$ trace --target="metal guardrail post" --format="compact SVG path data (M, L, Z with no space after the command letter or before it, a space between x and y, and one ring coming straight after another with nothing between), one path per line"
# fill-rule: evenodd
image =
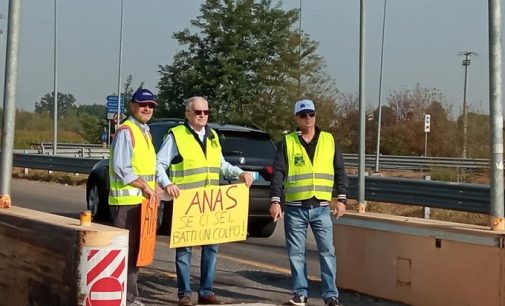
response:
M431 208L427 206L423 206L422 211L422 217L425 219L430 219L431 215ZM424 178L426 180L431 180L431 176L429 175L425 175Z

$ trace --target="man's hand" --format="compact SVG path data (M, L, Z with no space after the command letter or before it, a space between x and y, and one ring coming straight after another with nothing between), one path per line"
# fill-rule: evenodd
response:
M252 177L251 173L249 172L243 171L239 176L240 180L245 183L246 186L249 187L251 186L253 180Z
M145 197L150 200L156 196L156 195L154 191L149 185L145 184L143 188L142 187L142 191Z
M332 211L332 214L337 218L338 218L344 215L346 210L346 205L338 200L339 199L332 199L331 204L330 202L330 207Z
M272 202L270 208L270 213L275 223L276 221L282 218L282 210L281 206L279 202L275 201L276 202Z
M164 189L167 193L170 196L174 198L178 198L178 197L180 193L178 186L174 184L168 184Z

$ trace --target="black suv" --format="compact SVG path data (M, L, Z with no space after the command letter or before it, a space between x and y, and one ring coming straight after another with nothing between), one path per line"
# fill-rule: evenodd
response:
M227 124L209 123L209 126L217 132L222 146L222 150L225 160L237 166L246 171L255 172L257 178L253 183L250 189L248 232L250 237L268 237L274 232L276 224L272 220L269 211L270 204L269 189L273 161L275 154L275 147L270 137L267 133L256 128ZM90 173L87 183L87 208L92 211L93 219L99 221L111 221L108 204L109 185L108 168L108 160L103 160L95 164ZM169 129L184 122L182 119L162 119L149 123L154 145L157 152L161 145L164 137ZM163 201L159 208L158 229L159 234L170 234L172 215L172 203ZM221 177L220 181L221 185L237 183L237 179Z

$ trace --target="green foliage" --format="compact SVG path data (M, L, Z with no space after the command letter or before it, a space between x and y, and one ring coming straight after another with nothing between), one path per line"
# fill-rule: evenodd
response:
M78 119L79 119L79 128L76 133L81 136L86 142L91 143L100 143L100 136L103 130L103 126L105 126L104 122L96 117L86 113L81 115Z
M76 100L72 94L65 94L58 91L58 116L59 118L64 116L71 111L75 110L76 106L75 105ZM53 118L54 110L54 92L45 94L41 99L40 102L35 102L35 112L39 114L48 114Z
M102 120L106 118L107 110L105 104L94 104L90 105L79 105L77 108L76 112L77 116L82 116L87 114L87 115L95 117L100 120Z
M253 123L270 132L277 138L283 130L292 128L292 108L295 101L302 97L314 99L321 116L321 122L330 124L334 111L336 87L323 71L324 63L321 57L316 54L317 44L307 36L292 30L299 16L297 10L283 11L279 4L273 5L271 0L256 1L252 0L235 1L231 0L208 0L201 6L201 15L191 21L191 25L196 29L196 33L186 29L174 34L180 45L187 47L175 55L172 64L160 67L159 98L161 103L158 115L169 117L184 117L184 99L196 95L204 96L208 99L212 109L212 120L232 122Z

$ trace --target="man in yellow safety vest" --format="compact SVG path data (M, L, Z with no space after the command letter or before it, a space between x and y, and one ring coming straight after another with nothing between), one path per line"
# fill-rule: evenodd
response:
M180 189L185 189L219 185L219 174L238 177L249 187L252 182L251 174L243 171L239 168L230 164L224 160L218 135L207 124L209 116L209 110L208 101L202 97L195 96L186 100L185 105L186 110L185 114L186 118L185 123L171 129L157 154L157 181L170 196L178 198ZM216 297L212 289L217 259L218 245L202 245L200 285L198 292L198 304L221 304L220 300ZM190 280L192 247L182 247L176 249L176 267L179 303L180 306L192 306ZM170 169L170 179L166 173L166 169Z
M138 298L139 294L137 286L138 269L136 265L139 248L141 213L141 203L145 197L154 203L156 197L155 192L156 155L147 123L151 118L157 104L155 95L147 89L138 89L133 95L130 104L131 115L118 129L112 142L109 166L110 189L109 198L109 204L114 226L129 230L128 272L127 281L127 305L143 305Z
M295 103L294 120L298 127L298 130L285 136L279 144L274 163L271 184L271 204L270 213L275 222L282 216L282 208L284 208L284 217L285 237L291 269L292 288L294 296L289 300L288 305L306 306L309 292L306 270L305 246L307 235L307 227L310 225L316 241L319 253L322 285L322 297L326 305L331 306L341 305L338 299L338 291L336 285L336 263L335 250L333 246L333 225L330 214L330 209L337 218L343 215L346 209L346 196L348 181L345 171L344 161L339 145L331 134L320 130L316 125L316 113L314 103L310 100L302 100ZM282 192L286 201L281 208Z

